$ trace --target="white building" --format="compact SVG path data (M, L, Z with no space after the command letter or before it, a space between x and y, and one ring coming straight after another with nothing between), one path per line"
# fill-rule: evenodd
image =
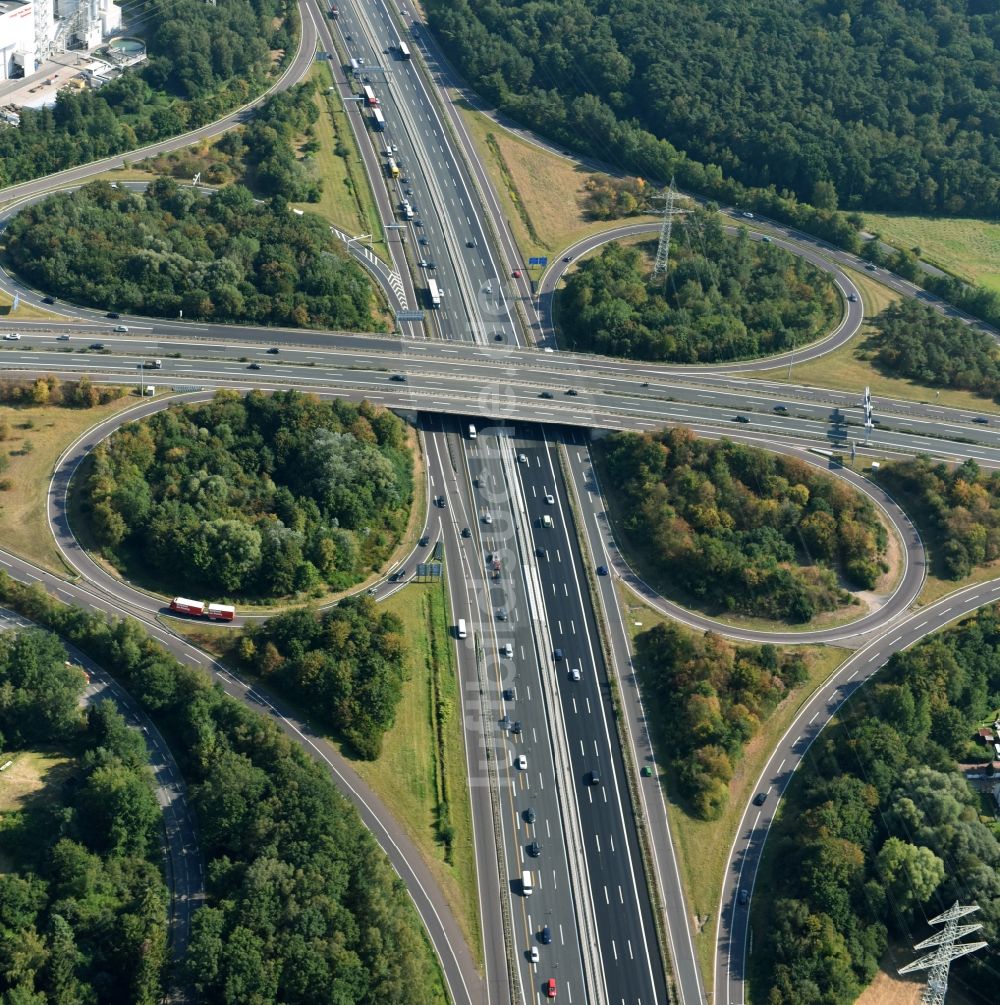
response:
M0 0L0 80L31 75L46 58L71 48L92 48L121 27L121 9L111 0Z

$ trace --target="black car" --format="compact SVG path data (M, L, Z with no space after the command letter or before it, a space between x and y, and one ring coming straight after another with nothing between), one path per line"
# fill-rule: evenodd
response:
M572 261L572 257L570 256L565 256L564 255L563 260L564 263L568 263Z
M554 661L559 662L563 660L563 652L561 648L556 648L553 652L553 657Z
M570 388L566 390L565 394L569 396L578 396L578 391L574 388Z
M261 366L258 362L253 362L249 364L248 369L253 370L261 370Z
M591 770L587 776L587 784L592 785L600 785L600 776L598 770Z
M972 422L979 424L989 424L989 419L984 416L976 416L972 418Z
M436 264L432 261L428 261L426 268L431 271L436 270Z
M421 236L419 240L420 245L425 246L429 245L429 238Z
M511 726L511 730L512 734L519 735L522 731L522 726L521 721L515 720Z
M748 903L749 897L748 891L745 889L740 889L738 896L738 901L740 905L745 905Z
M497 620L502 621L508 621L508 616L507 612L505 608L498 609L496 614Z
M767 798L767 791L762 791L764 792L760 792L755 796L753 801L755 805L759 806L763 805Z
M447 508L447 504L446 500L444 496L437 496L437 505L441 508Z
M551 399L555 396L551 392L547 391L542 391L539 396L544 399Z
M539 937L542 944L551 944L552 940L552 936L550 926L545 925L542 930Z
M470 238L466 243L468 248L477 248L477 242L475 238Z
M105 316L109 319L119 319L121 315L117 312L107 312Z
M393 374L390 379L395 382L407 382L407 377L403 374Z
M536 811L531 806L525 810L523 815L526 822L530 824L534 823L536 819Z
M406 569L401 569L390 575L389 580L391 582L397 582L405 577L406 573Z
M788 412L788 406L781 404L773 406L773 411L780 414L784 414Z
M739 414L734 417L735 422L744 424L751 422L747 416Z
M499 342L504 341L504 337L503 333L494 333L494 341Z
M268 354L277 354L281 351L276 347L270 347L267 351Z
M429 543L430 539L428 535L425 535L420 538L418 543L420 547L426 547Z
M471 531L469 527L464 527L461 532L461 536L464 538L471 538Z
M597 567L596 571L599 576L608 576L608 569L605 565L601 565Z
M503 700L510 701L514 700L514 694L513 689L507 688L502 691Z
M92 350L100 351L105 349L105 345L99 342L95 342L88 347Z
M527 847L528 854L532 857L539 857L541 852L541 847L537 840L533 840Z
M546 550L542 547L537 547L533 550L536 557L542 558L546 556Z
M44 296L41 301L46 304L53 304L56 302L54 297L50 296Z

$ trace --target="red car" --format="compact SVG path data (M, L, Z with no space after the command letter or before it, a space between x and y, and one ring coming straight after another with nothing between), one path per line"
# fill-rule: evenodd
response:
M516 279L517 279L521 278L522 274L520 270L514 270L512 273L512 277Z
M545 993L548 998L555 998L557 995L557 990L556 981L554 978L550 978L546 983L544 987Z

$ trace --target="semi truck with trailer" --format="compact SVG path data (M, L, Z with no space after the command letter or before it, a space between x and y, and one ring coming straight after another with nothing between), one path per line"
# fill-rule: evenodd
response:
M235 608L232 606L193 600L181 597L174 597L168 607L172 612L195 617L202 617L210 620L225 621L233 621L235 617Z

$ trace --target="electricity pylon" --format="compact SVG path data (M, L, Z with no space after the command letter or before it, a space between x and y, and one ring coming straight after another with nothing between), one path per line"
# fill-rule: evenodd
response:
M669 250L676 192L673 177L665 197L665 203L658 248L652 274L654 280L660 276L666 274L669 260Z
M978 905L962 906L957 901L949 910L930 920L929 924L944 924L944 929L937 934L915 945L914 949L918 950L934 946L938 947L935 951L917 959L898 970L899 975L920 970L929 970L927 985L921 996L922 1005L944 1005L947 988L950 964L952 960L987 947L987 942L960 943L956 940L982 928L981 923L966 925L957 925L958 919L980 909Z

